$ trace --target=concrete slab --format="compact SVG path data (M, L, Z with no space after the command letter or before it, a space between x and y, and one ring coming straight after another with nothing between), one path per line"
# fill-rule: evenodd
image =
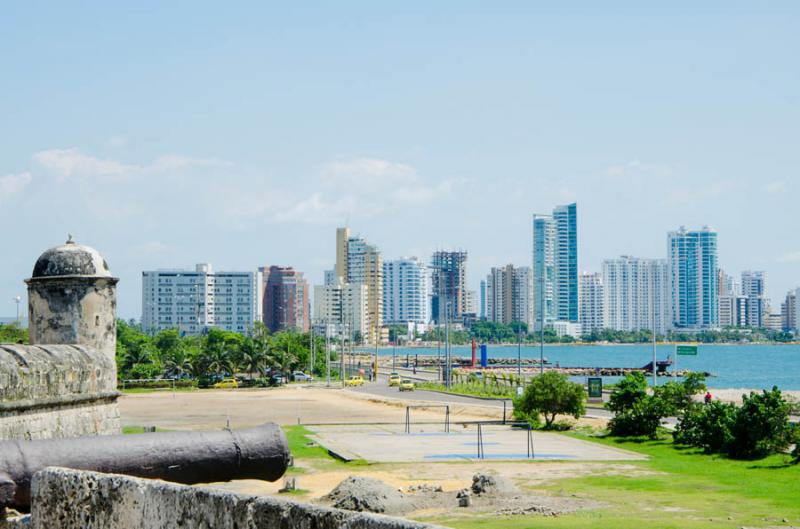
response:
M444 432L442 425L415 425L410 434L404 433L404 425L326 425L306 427L314 433L312 440L343 459L364 459L371 462L416 462L479 461L477 426L452 425L449 433ZM632 452L576 439L564 435L536 431L532 432L533 444L533 458L528 456L528 431L499 425L482 426L483 459L500 460L562 460L605 461L644 460L646 456Z

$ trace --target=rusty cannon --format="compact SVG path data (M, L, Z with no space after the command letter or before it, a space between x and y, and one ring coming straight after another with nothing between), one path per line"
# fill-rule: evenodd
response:
M31 477L38 471L53 466L120 474L190 484L246 479L278 480L285 472L290 458L286 437L276 424L265 424L252 429L191 432L172 432L83 437L64 439L0 441L0 512L5 505L25 512L30 507Z

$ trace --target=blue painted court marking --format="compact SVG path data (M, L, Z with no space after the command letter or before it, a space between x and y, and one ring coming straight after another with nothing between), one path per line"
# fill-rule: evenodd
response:
M433 432L405 433L401 432L395 433L388 432L386 433L379 433L367 434L373 436L427 436L431 437L448 436L448 437L455 436L464 436L468 434L466 434L453 432L449 433L445 432ZM474 433L470 435L474 437Z
M476 446L479 444L476 442L463 442L465 443L460 443L462 447L463 446ZM483 446L492 445L499 445L502 443L496 442L483 442L482 444Z
M483 459L529 459L533 460L550 459L577 459L577 456L572 456L560 454L544 454L536 453L535 458L531 458L526 454L486 454ZM424 459L443 459L447 460L452 459L477 459L475 453L470 453L468 454L444 454L426 455Z

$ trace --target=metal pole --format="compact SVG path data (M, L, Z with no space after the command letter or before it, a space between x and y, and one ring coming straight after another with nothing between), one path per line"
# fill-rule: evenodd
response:
M310 365L309 374L313 377L314 365L314 342L313 325L311 325L309 335L310 333L309 355Z
M651 288L650 304L651 314L651 322L652 344L652 354L653 356L652 365L653 388L657 387L657 366L656 331L655 318L654 289Z
M517 370L517 374L521 379L521 329L522 328L518 329L518 357Z
M445 339L446 343L445 348L445 361L446 363L444 372L445 376L445 385L447 389L450 389L450 349L449 326L449 301L447 301L445 307Z
M345 354L346 348L345 343L347 342L347 338L344 338L341 349L340 368L340 374L341 382L343 389L345 386ZM347 331L347 323L346 326L346 333Z
M543 264L542 274L540 282L541 283L540 290L541 303L540 304L540 374L544 374L544 357L543 353L544 349L544 291L544 266Z
M325 327L326 349L326 370L327 386L330 387L330 346L330 342L329 331L327 323Z

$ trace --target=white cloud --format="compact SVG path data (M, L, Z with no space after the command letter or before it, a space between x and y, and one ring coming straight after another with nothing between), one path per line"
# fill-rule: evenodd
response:
M228 166L232 164L223 160L211 158L196 158L173 154L169 154L157 157L152 163L144 165L128 164L112 159L105 159L85 154L74 148L67 149L51 149L38 152L33 157L35 163L56 176L59 181L65 181L72 178L81 177L112 181L116 181L139 175L156 174L199 167Z
M32 179L32 175L27 172L16 174L9 174L0 176L0 201L1 201L21 191L31 183Z
M121 148L127 146L128 142L127 138L120 136L111 136L106 142L106 146L114 148Z
M55 175L60 182L75 176L86 176L104 178L118 178L124 175L138 170L138 166L127 165L114 160L98 158L84 154L75 149L51 149L36 153L33 158L37 164Z
M332 161L324 165L321 172L321 182L332 187L341 187L366 189L373 191L381 191L396 186L402 186L419 181L419 176L413 167L406 164L371 158L354 158L356 159Z
M800 263L800 251L795 251L783 255L778 257L777 261L781 263Z
M269 183L269 187L258 192L248 189L245 194L239 190L226 202L234 205L229 212L235 217L264 217L273 222L286 223L291 222L311 224L323 224L335 222L345 222L347 218L370 219L401 208L423 206L453 192L455 180L432 181L421 177L413 166L381 159L369 158L337 159L323 165L317 174L301 184L294 180L285 188L276 188L273 182Z
M772 181L764 186L764 190L769 193L781 193L786 191L786 186L785 182L781 181Z

